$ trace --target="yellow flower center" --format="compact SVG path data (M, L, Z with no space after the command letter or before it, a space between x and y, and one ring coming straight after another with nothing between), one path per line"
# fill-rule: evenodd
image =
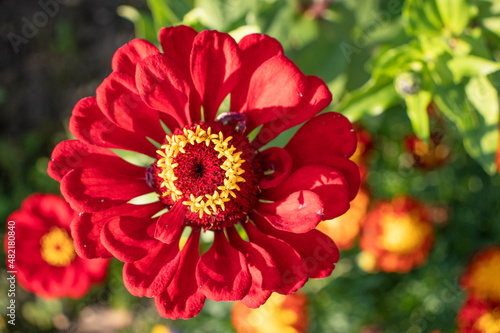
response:
M500 302L500 285L498 281L500 274L500 251L493 251L491 255L482 259L476 263L471 271L471 289L473 290L485 298Z
M49 265L61 267L67 266L75 259L75 251L72 238L68 234L66 230L58 227L52 227L50 231L43 236L40 241L41 245L41 256Z
M247 322L252 331L256 333L281 332L286 333L298 333L299 331L293 327L299 319L299 317L297 313L291 309L287 309L282 306L286 296L274 293L263 306L257 309L252 309L248 316Z
M496 333L500 332L500 313L497 309L493 309L495 310L488 312L481 316L477 322L475 323L474 328L483 333Z
M414 214L409 213L402 215L392 214L384 216L382 223L383 234L381 238L382 247L391 252L399 254L406 254L411 253L421 247L427 237L431 232L432 227L428 224L424 223Z
M171 199L175 202L184 197L184 193L176 188L175 181L178 179L175 174L175 169L179 167L178 163L174 163L174 159L179 154L186 154L185 148L189 145L197 145L204 144L208 147L212 144L214 149L218 154L217 159L227 159L221 164L220 168L225 171L225 177L220 185L213 193L207 193L195 197L192 193L188 199L181 202L189 207L192 212L199 212L199 217L202 218L204 213L210 215L216 212L219 206L225 212L225 202L230 201L230 196L236 198L236 191L240 191L239 182L245 182L245 179L241 176L245 171L241 167L245 160L240 158L242 152L236 152L236 148L228 142L233 138L230 136L224 139L223 133L213 134L210 126L205 131L198 125L195 131L184 128L183 134L168 136L166 138L168 143L161 146L161 150L156 151L162 157L158 159L157 164L161 171L158 175L162 180L160 187L164 189L163 196L170 195Z

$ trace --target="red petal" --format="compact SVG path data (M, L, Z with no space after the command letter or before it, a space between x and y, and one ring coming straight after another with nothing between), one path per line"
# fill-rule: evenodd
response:
M105 210L92 213L81 213L76 216L71 225L71 231L74 242L76 252L83 258L87 259L102 258L108 258L112 256L104 246L101 241L101 231L108 220L113 217L126 215L143 218L149 218L164 207L157 201L156 203L145 205L139 205L125 204Z
M331 103L332 95L323 80L315 76L306 76L307 84L304 96L298 106L289 110L281 117L264 124L253 142L257 147L261 147L265 145L276 137L282 132L297 125L301 124L315 116L318 113L326 108Z
M246 101L250 79L257 68L264 62L274 56L283 54L283 49L280 43L275 39L266 35L256 34L252 34L244 37L238 44L240 51L242 65L241 68L240 80L238 82L231 95L231 110L241 110Z
M155 304L159 313L162 317L174 319L188 319L198 314L204 305L205 297L203 293L198 289L198 285L195 276L196 267L200 257L198 247L200 232L193 230L187 242L183 248L180 255L180 262L177 270L171 282L163 293L155 297Z
M248 292L251 286L251 276L248 270L246 260L244 255L229 244L223 231L214 231L214 240L213 244L207 252L202 255L196 269L196 277L200 289L205 295L208 298L215 301L233 301L242 299Z
M193 83L201 98L203 108L205 115L205 121L209 122L214 120L217 114L220 105L224 99L232 90L236 85L239 75L239 71L241 64L238 46L232 37L225 33L205 30L199 33L194 39L191 57L191 75L193 79Z
M286 150L278 147L271 147L261 152L260 156L260 160L266 165L266 169L275 171L271 175L266 175L260 180L259 187L262 189L266 189L278 186L282 182L288 177L292 169L292 159Z
M292 193L302 190L309 190L319 195L324 207L324 219L332 219L343 214L349 209L350 191L347 181L341 173L330 167L323 165L306 165L293 173L282 183L277 187L264 191L261 196L262 199L275 201L280 200Z
M124 161L117 158L118 163L100 168L81 168L73 170L66 174L61 181L61 192L73 209L80 212L90 212L107 209L113 206L121 205L135 197L151 192L151 190L144 180L145 176L145 169L140 167L131 165Z
M302 287L308 279L308 272L299 254L295 249L285 242L276 238L265 234L260 231L251 223L244 223L244 227L249 237L251 242L260 246L271 255L281 275L281 284L276 292L283 294L290 294L296 291Z
M156 220L147 217L139 218L127 216L117 216L108 220L104 225L101 232L101 241L108 251L119 260L123 262L132 262L144 258L151 251L156 248L159 243L153 236L155 224Z
M52 226L57 226L68 229L71 221L75 214L66 201L58 195L50 194L32 194L23 201L21 206L21 210L16 211L15 213L25 215L26 219L20 223L26 223L26 225L33 229L39 229L38 222L40 221L47 232ZM33 219L37 219L37 221L32 221Z
M301 190L293 193L281 201L270 203L258 202L256 210L267 218L274 228L295 233L305 233L315 228L323 218L323 204L319 196L313 192L305 190Z
M246 114L249 120L247 130L251 131L260 125L281 117L299 104L305 91L306 81L305 75L285 56L279 55L271 58L258 67L250 80L246 105L239 111Z
M306 160L310 157L325 154L332 154L339 155L343 157L349 157L355 152L357 145L357 139L356 134L349 120L342 115L337 113L329 112L320 115L310 120L301 127L285 147L292 157L294 161Z
M306 165L311 164L320 164L329 166L341 172L346 179L350 190L350 200L354 199L358 192L360 184L360 174L358 165L354 162L344 157L341 157L337 155L327 154L311 156L306 160L294 161L293 166L293 172L300 168Z
M158 142L162 143L165 138L165 133L160 124L159 120L158 111L149 108L142 100L138 93L135 83L135 77L125 73L117 72L113 72L105 79L97 89L96 94L96 99L102 113L118 126L128 131L133 132L142 137L149 137Z
M181 126L185 126L191 123L189 109L189 98L190 88L186 77L176 61L162 53L148 57L139 63L136 72L136 80L137 88L141 97L148 106L154 109L167 113L178 121Z
M248 264L248 269L252 279L252 284L248 293L241 301L242 303L251 308L256 308L265 303L273 291L275 291L281 283L281 276L276 264L270 255L261 247L253 243L243 241L239 235L235 228L227 228L230 244L244 255Z
M180 253L178 244L172 244L168 245L158 242L157 246L148 250L149 254L142 259L131 263L126 263L123 268L123 278L124 284L127 289L132 295L142 297L142 296L151 297L156 296L162 293L173 278L179 265ZM182 286L177 286L181 288Z
M97 104L95 97L88 97L79 101L75 106L70 120L69 127L70 132L78 139L83 142L100 146L112 148L117 148L135 151L155 157L157 148L144 137L134 132L129 131L117 126L103 114Z
M303 234L296 234L275 229L269 221L257 214L253 214L252 219L263 232L283 240L294 248L300 255L305 265L308 269L309 277L314 278L323 278L330 275L339 259L339 252L335 243L326 235L315 229L309 231Z
M160 29L159 34L159 40L164 54L168 56L177 62L183 70L186 77L190 76L190 54L195 36L198 34L196 30L187 26L178 26L174 27L168 27Z
M95 166L103 164L111 164L119 157L114 153L109 150L109 149L87 144L77 140L67 140L59 143L54 149L48 167L48 174L57 181L60 181L70 170L82 167Z
M112 70L126 73L130 75L135 76L136 67L137 63L148 56L155 54L159 52L158 48L151 43L145 40L139 39L135 39L124 45L117 50L113 56L112 61Z
M201 120L201 112L200 107L201 103L199 94L194 87L191 76L190 67L190 55L194 39L197 34L197 31L190 27L186 26L178 26L172 27L162 28L159 33L159 38L164 54L165 54L173 59L179 64L190 84L191 88L189 105L192 122L197 122Z
M183 230L183 226L185 219L185 214L187 206L183 204L179 201L167 212L161 215L158 220L156 224L156 228L154 232L154 238L164 243L169 244L173 242L178 240Z
M82 260L83 265L90 278L91 282L98 283L103 282L106 278L107 272L110 260L104 259L93 259L91 260Z

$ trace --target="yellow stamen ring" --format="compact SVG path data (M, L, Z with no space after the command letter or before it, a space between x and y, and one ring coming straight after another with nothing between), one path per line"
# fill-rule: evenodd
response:
M204 213L210 215L217 211L218 205L225 212L225 202L231 201L230 196L236 198L236 191L240 191L240 187L236 184L239 182L245 182L245 178L240 176L246 171L241 168L245 160L241 159L242 152L236 152L236 147L228 145L232 138L231 136L224 139L223 133L212 134L209 126L205 132L198 124L195 131L184 128L183 134L170 136L166 137L168 144L164 144L157 152L161 157L157 162L157 166L161 168L161 172L158 174L162 181L160 187L166 189L162 196L170 195L172 200L176 202L182 197L183 193L176 188L174 181L178 179L174 173L174 169L179 165L172 160L180 153L186 153L184 148L189 144L193 145L205 143L207 147L213 142L214 150L219 153L217 159L227 158L221 166L225 173L225 177L222 185L212 194L207 194L196 197L191 193L190 199L181 203L190 207L191 212L199 212L199 217L202 218Z
M50 231L43 236L40 240L41 248L41 256L49 265L61 267L67 266L75 259L75 251L72 238L68 234L68 232L64 229L56 227L52 227Z

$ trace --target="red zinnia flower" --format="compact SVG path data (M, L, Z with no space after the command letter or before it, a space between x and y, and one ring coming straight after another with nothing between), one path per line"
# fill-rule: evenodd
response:
M285 296L275 293L269 298L265 304L258 309L253 309L246 307L242 302L236 302L233 307L231 318L235 330L239 333L257 333L276 332L299 333L305 333L307 329L309 321L308 301L306 295L299 292Z
M500 332L500 303L486 301L474 294L470 294L459 311L457 318L458 333L496 333Z
M49 298L65 297L80 298L88 291L92 284L103 281L107 273L108 260L100 259L89 260L80 258L76 255L69 227L70 223L76 214L64 200L58 196L49 194L34 194L25 199L22 204L21 209L14 212L7 219L15 223L8 223L11 236L8 232L3 243L6 253L11 244L15 250L14 269L9 265L13 263L8 258L7 265L10 271L17 271L16 278L22 287L42 297Z
M329 275L339 257L335 243L314 228L322 218L331 219L344 213L360 187L357 165L348 159L356 149L356 137L349 120L338 114L328 113L309 120L294 136L285 148L274 147L258 151L281 132L308 120L330 104L331 95L322 79L305 75L284 55L280 44L270 37L256 34L247 36L237 43L227 34L211 31L197 32L190 27L180 26L160 30L162 53L151 43L137 38L115 52L112 63L113 73L98 87L96 98L85 98L75 106L69 128L77 140L61 142L55 149L48 169L52 177L61 182L61 191L74 209L83 212L72 226L77 252L89 258L114 256L125 262L123 276L126 287L133 295L154 297L160 315L172 318L190 318L200 311L206 298L218 301L240 300L249 307L259 307L273 291L288 295L302 287L308 278L321 278ZM124 161L107 148L118 148L142 153L150 157L150 166L142 167ZM213 236L213 246L200 256L199 243L201 229ZM145 205L134 205L129 200L151 192L157 193L158 201ZM229 112L217 115L222 103L230 94ZM180 250L179 241L182 233L190 237ZM253 131L258 134L251 143L247 135Z
M360 247L364 252L361 262L366 263L372 261L375 268L379 268L384 271L404 273L421 264L425 261L433 245L434 234L427 207L419 202L408 197L398 197L389 202L380 202L373 210L368 213L363 226L360 242Z

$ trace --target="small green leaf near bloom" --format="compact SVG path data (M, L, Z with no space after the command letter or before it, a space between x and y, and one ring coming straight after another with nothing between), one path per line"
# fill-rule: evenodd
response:
M419 61L422 57L421 52L412 44L405 44L398 47L390 49L380 54L375 62L372 75L374 79L378 79L383 76L392 77L403 71L410 69L413 64Z
M152 18L149 14L142 12L131 6L123 5L117 8L117 14L122 17L129 20L134 24L135 32L135 36L138 38L145 39L156 44L158 40L157 35Z
M378 115L390 107L396 105L401 99L401 98L394 88L393 79L387 79L376 81L372 79L359 89L348 95L344 98L336 111L341 113L345 116L352 122L356 121L367 115Z
M485 131L481 142L482 152L488 155L494 155L497 150L497 147L499 135L498 131L499 113L499 103L498 92L494 87L486 76L477 76L472 78L471 78L466 86L466 93L468 99L480 115L484 120L484 127ZM495 171L495 160L489 162L489 172L494 173Z
M439 12L436 4L434 0L423 1L421 0L408 0L405 1L402 13L406 32L410 35L427 35L432 36L440 34L443 27L443 23L439 15Z
M469 24L470 18L470 6L468 5L466 0L435 0L442 20L445 26L455 35L460 35Z
M184 16L189 12L191 8L189 4L184 0L147 0L147 3L150 10L154 21L154 26L157 32L163 27L171 26L172 25L176 25L182 21Z
M441 112L451 121L456 125L463 139L464 146L469 155L477 161L488 174L492 175L496 172L495 157L495 153L498 141L498 123L492 124L488 124L482 114L478 112L468 104L466 97L464 84L456 84L458 85L440 86L435 86L434 97L434 101ZM488 122L491 122L489 115Z
M500 39L500 17L496 16L494 17L489 17L482 20L482 25L488 30L499 37Z
M448 63L449 68L453 74L454 80L458 83L465 77L469 77L481 75L487 75L500 70L500 63L495 62L487 59L475 56L469 55L470 56L452 58Z
M431 100L432 95L429 91L421 90L415 94L408 94L404 97L407 109L407 114L410 120L413 130L418 137L423 140L428 141L430 135L429 124L429 119L427 111L427 107Z

